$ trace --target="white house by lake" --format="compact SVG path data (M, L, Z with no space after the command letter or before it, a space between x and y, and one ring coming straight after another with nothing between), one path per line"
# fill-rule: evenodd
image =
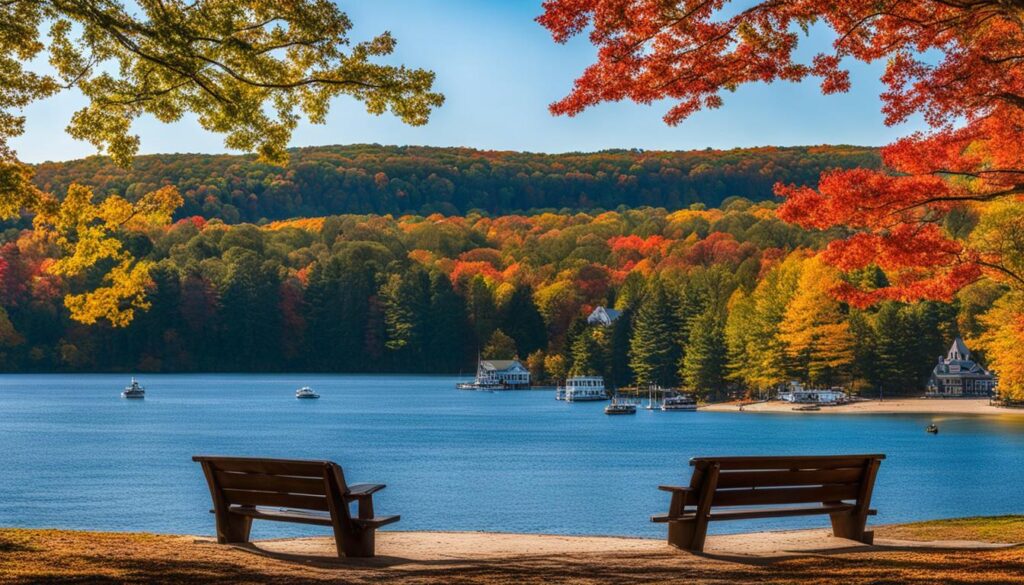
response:
M979 363L973 361L970 352L961 337L956 337L945 358L940 356L926 387L926 397L944 398L951 397L984 397L991 396L995 385L995 377Z
M477 380L478 384L487 386L526 387L530 386L530 372L518 359L504 360L483 359L479 362Z

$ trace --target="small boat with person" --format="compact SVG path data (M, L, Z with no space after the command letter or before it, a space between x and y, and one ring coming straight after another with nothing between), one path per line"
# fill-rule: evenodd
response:
M933 423L928 425L925 429L927 433L933 434L937 434L939 430L937 425Z
M295 391L295 397L298 399L318 399L320 396L308 386L304 386Z
M141 399L145 398L145 389L138 382L136 378L132 377L131 384L124 389L121 394L121 397L127 399Z

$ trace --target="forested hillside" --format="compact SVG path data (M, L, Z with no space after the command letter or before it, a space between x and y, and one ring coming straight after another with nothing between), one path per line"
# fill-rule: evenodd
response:
M478 350L491 357L521 356L539 379L562 378L570 373L603 373L617 386L651 383L683 386L702 393L751 392L796 378L819 384L850 384L874 393L880 385L892 393L919 390L937 357L957 331L971 340L983 329L978 317L1004 292L997 284L981 283L967 289L952 303L887 303L863 312L835 301L827 294L841 276L811 254L840 233L809 232L776 219L773 203L734 199L720 209L638 209L618 212L456 217L347 215L233 226L196 217L127 240L138 256L155 261L149 311L139 312L128 328L83 325L69 320L62 298L95 282L62 279L44 271L54 250L28 232L8 231L0 252L0 302L10 318L0 321L0 365L4 370L472 372ZM586 327L585 317L598 304L624 312L611 328ZM879 281L879 272L864 271L855 278Z
M675 210L700 202L715 208L727 197L738 196L757 201L773 199L772 186L777 182L814 186L824 169L880 166L877 149L847 146L828 146L671 152L623 150L555 155L448 148L355 145L295 149L286 168L257 163L252 156L214 155L161 155L137 157L131 170L119 168L103 157L37 165L35 180L40 188L62 195L73 181L92 187L98 195L115 193L133 200L168 183L177 186L185 200L177 218L198 215L231 223L355 213L462 215L477 209L494 215L539 210L609 210L624 206L654 206Z

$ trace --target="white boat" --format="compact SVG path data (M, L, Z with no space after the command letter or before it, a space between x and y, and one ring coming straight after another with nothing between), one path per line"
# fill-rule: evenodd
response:
M121 398L132 399L141 399L145 398L145 390L137 381L133 376L130 386L127 386L121 394Z
M662 411L697 411L697 402L691 395L681 394L667 397L662 401L661 408Z
M315 392L308 386L304 386L296 391L295 395L297 399L318 399L319 395Z
M635 414L637 409L636 404L629 402L622 401L617 398L613 398L611 403L604 408L604 413L607 415L612 415Z
M649 391L648 402L644 409L651 411L659 408L659 405L656 403L654 398L655 386L649 386ZM659 394L659 398L658 402L660 402L660 394L661 390L658 386L657 390Z
M599 376L575 376L566 380L565 388L559 389L564 395L564 400L571 402L598 401L608 400L609 396L605 388L603 377ZM558 395L558 391L556 391L556 398Z

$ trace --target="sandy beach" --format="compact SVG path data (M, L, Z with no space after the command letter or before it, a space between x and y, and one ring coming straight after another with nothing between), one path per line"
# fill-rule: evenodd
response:
M825 529L710 536L705 554L697 555L673 549L662 540L612 537L584 537L466 532L382 532L378 538L378 556L371 559L337 559L331 539L320 537L260 541L249 545L218 545L211 537L37 530L0 529L0 582L21 584L36 583L369 583L378 582L420 584L483 583L794 583L888 583L1019 582L1024 576L1024 549L1013 541L1024 538L1024 520L1015 517L958 524L935 523L878 528L874 546L832 537Z
M781 413L789 413L797 415L845 414L922 414L955 416L960 415L983 415L1016 416L1024 418L1024 409L1002 407L991 405L987 399L937 399L915 398L894 398L882 400L864 400L836 406L823 406L818 411L793 411L796 405L782 401L774 401L743 404L742 411L754 413L762 412ZM703 406L699 410L715 412L739 412L741 402L711 404Z

